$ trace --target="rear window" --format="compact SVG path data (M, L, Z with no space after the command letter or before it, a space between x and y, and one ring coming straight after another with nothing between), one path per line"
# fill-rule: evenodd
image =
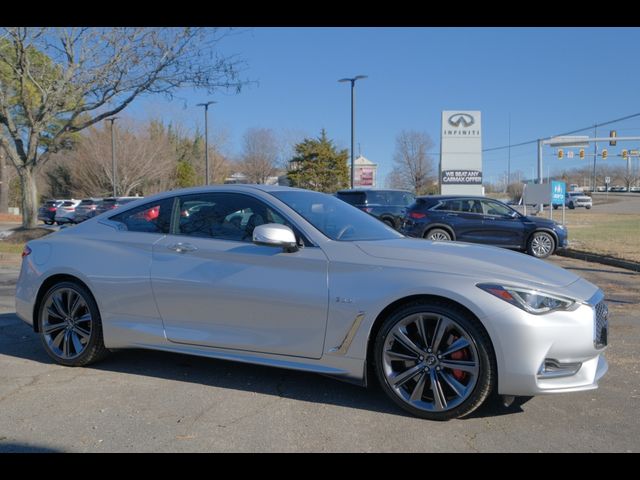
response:
M365 203L365 194L362 192L339 192L335 195L340 199L352 205L361 205Z
M50 206L54 206L59 202L57 201L46 201L45 204L47 206L52 207Z
M411 210L420 209L426 209L430 208L436 204L438 200L426 198L416 198L414 202L407 207Z
M123 199L119 199L117 203L121 205L132 202L133 201L140 199L138 198L127 198Z
M115 203L116 201L116 199L114 198L106 198L101 202L104 204Z
M80 202L80 205L94 205L92 204L97 203L93 200L89 199L85 199Z
M72 201L65 201L62 206L65 207L72 206L76 203Z
M387 199L389 205L395 205L406 206L411 205L414 201L414 197L411 193L398 191L399 192L391 191L387 193Z

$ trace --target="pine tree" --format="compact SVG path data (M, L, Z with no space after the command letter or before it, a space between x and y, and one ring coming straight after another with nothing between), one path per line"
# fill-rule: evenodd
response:
M348 153L346 149L338 151L334 144L327 136L326 131L322 129L320 137L313 139L306 138L295 146L295 156L290 161L287 176L291 186L328 193L332 193L349 186L349 172L347 164Z

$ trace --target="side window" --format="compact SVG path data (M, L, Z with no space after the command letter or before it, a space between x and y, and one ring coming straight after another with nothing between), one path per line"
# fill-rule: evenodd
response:
M487 215L502 216L506 216L510 214L511 210L507 207L497 202L487 201L483 201L482 204L483 204L484 212Z
M179 221L173 233L184 235L234 241L252 242L253 231L257 226L268 223L278 223L292 227L283 217L261 201L248 195L233 193L208 193L183 196L179 198Z
M127 231L154 233L169 233L174 196L173 197L149 203L143 205L111 217L110 220L120 223L125 226Z
M454 201L448 200L440 203L440 204L433 208L433 210L442 211L457 211L454 204Z

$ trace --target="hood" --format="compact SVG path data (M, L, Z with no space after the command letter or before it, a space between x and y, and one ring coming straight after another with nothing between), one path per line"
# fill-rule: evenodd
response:
M566 270L525 254L500 248L460 242L434 242L422 239L403 238L391 240L354 242L368 256L410 263L413 268L422 268L426 270L474 277L487 282L501 282L517 285L543 288L568 286L581 278Z
M526 216L524 221L530 222L538 226L550 228L552 228L559 224L557 223L559 222L546 218L534 216Z

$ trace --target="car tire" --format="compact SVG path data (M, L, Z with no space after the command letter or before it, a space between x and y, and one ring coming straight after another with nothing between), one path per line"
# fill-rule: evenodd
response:
M568 208L571 209L575 209L575 206L573 202L571 202L568 204Z
M532 234L528 241L527 252L531 255L537 258L546 258L555 252L555 240L551 234L541 231L537 231Z
M424 234L424 238L428 240L439 241L451 241L452 239L451 234L447 231L443 229L437 228L429 230Z
M376 336L374 348L374 365L378 381L385 393L404 410L421 418L440 421L463 417L474 411L491 395L497 380L497 371L495 357L489 336L484 329L472 315L456 305L443 301L416 302L403 306L392 313L384 322ZM465 370L453 368L460 365Z
M39 335L47 353L56 363L67 366L79 367L89 365L105 358L109 352L104 345L101 319L96 301L86 287L77 282L71 281L64 281L55 284L46 291L39 305L37 317Z
M44 221L45 225L52 225L55 223L52 221Z
M592 208L592 207L588 205L584 207L587 209L588 210Z
M384 223L390 227L394 229L395 229L394 223L390 220L386 219L382 221Z
M553 207L554 210L556 210L560 207L559 206L554 204Z

